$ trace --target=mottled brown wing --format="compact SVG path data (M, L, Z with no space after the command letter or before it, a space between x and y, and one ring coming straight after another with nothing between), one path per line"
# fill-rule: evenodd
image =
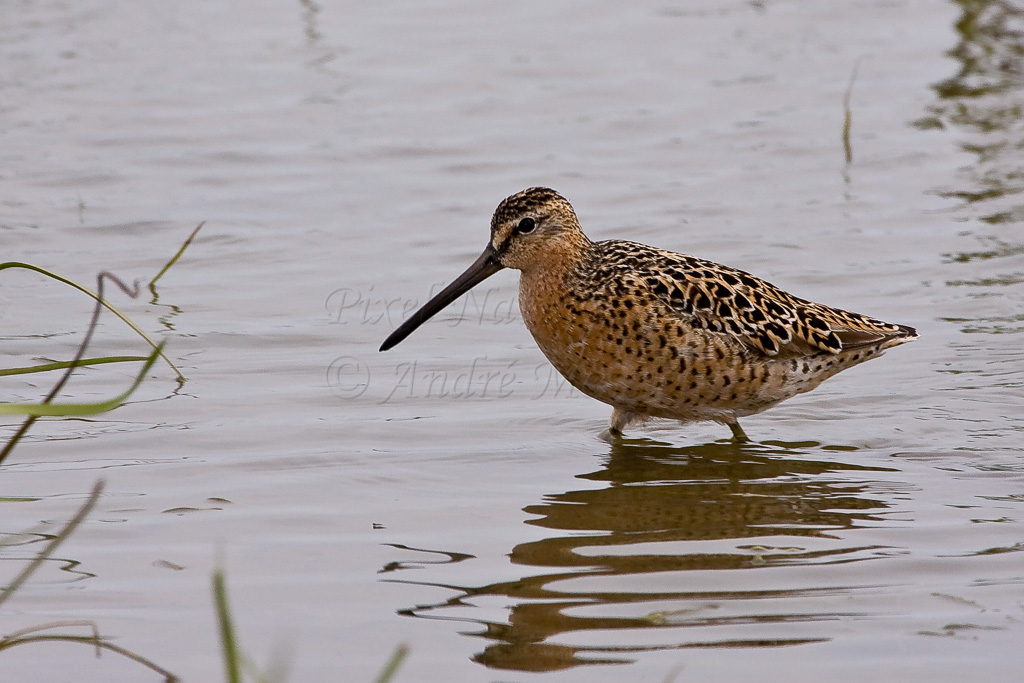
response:
M714 332L733 335L746 345L769 356L807 355L820 352L837 353L844 349L880 344L890 337L904 337L909 329L800 299L746 272L694 257L624 242L618 251L631 260L630 269L619 274L627 288L644 288L662 302L686 324Z

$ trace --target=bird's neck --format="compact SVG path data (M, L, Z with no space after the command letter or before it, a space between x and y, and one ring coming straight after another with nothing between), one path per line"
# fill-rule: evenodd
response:
M521 270L519 293L520 304L524 319L536 338L540 340L538 326L555 315L555 311L564 308L563 298L566 292L566 283L573 280L572 275L588 257L594 244L580 231L579 238L561 242L558 249L550 249L545 252L545 258L541 261Z
M523 278L552 285L560 282L571 272L577 268L588 256L594 245L581 230L577 230L562 236L556 243L545 247L544 258L530 263L521 269Z

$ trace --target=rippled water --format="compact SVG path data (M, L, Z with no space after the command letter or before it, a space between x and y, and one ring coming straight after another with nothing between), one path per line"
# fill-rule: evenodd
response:
M23 1L0 4L0 260L30 261L90 286L102 268L128 279L153 277L200 220L201 234L150 297L113 300L159 339L188 382L159 363L129 404L99 418L41 421L0 468L0 577L8 581L104 477L107 491L87 522L0 612L0 634L55 620L90 619L112 638L194 682L222 676L208 578L218 561L226 568L242 645L260 663L289 661L291 681L371 681L398 642L412 650L396 681L851 680L1020 681L1024 572L1024 242L1020 239L1024 13L1011 2L887 2L481 3L152 3ZM514 273L501 273L386 355L375 349L406 315L471 262L485 244L490 213L502 196L542 183L571 198L590 237L631 239L749 269L798 295L917 327L922 337L744 424L755 444L733 446L722 426L653 423L613 446L598 438L611 410L567 387L541 356L518 317ZM72 357L91 308L84 297L28 271L0 271L1 368ZM140 680L137 666L77 645L37 644L0 652L4 680ZM80 370L64 398L96 401L124 389L136 366L113 364ZM105 316L91 354L142 354L145 346L117 320ZM2 401L40 400L56 378L37 374L0 378ZM849 164L841 140L847 90L851 116Z

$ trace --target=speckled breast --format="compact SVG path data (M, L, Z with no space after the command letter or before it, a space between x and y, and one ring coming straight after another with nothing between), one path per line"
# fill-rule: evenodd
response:
M815 386L847 364L836 362L824 372L804 373L796 360L770 358L748 348L734 338L687 325L680 317L656 300L630 302L629 298L578 291L564 282L548 282L523 275L520 285L520 306L524 321L547 359L576 388L595 399L637 414L685 420L718 420L753 414Z

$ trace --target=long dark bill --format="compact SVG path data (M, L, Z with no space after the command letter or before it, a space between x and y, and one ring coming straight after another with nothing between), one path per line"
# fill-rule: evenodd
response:
M386 351L401 342L422 324L446 307L456 299L473 287L503 268L493 247L489 244L479 258L460 276L430 300L392 333L382 344L379 350Z

